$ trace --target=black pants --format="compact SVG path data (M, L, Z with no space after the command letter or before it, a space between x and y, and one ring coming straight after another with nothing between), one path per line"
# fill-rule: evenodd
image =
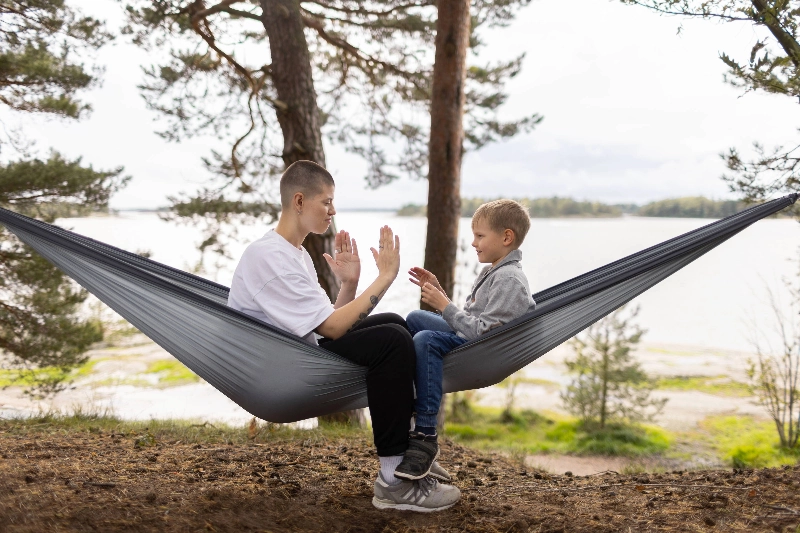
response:
M390 456L404 453L408 445L408 437L414 399L413 384L416 360L413 342L404 319L394 313L381 313L367 318L354 330L335 340L323 339L319 341L322 348L337 354L354 363L367 367L367 393L369 409L372 422L374 441L379 456Z

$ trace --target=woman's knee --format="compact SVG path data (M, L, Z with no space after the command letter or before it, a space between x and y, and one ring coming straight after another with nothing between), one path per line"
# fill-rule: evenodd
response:
M395 364L408 365L414 365L416 361L414 346L414 342L408 330L400 325L394 324L388 324L382 327L384 342L384 349L380 351L383 353L386 360L392 360Z
M380 315L383 319L387 325L395 324L403 328L407 333L409 328L408 327L406 319L399 315L395 313L381 313Z

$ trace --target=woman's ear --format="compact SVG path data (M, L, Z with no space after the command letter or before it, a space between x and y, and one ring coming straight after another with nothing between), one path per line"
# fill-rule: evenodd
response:
M293 198L293 206L296 211L299 215L302 211L304 203L304 196L302 192L296 192Z

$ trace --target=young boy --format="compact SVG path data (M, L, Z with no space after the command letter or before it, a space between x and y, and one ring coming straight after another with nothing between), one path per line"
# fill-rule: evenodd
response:
M418 266L409 271L411 282L421 287L422 301L439 311L441 315L426 311L411 311L406 320L413 339L416 354L416 427L412 433L408 451L395 471L395 476L410 479L419 479L428 475L439 452L435 427L443 390L443 356L456 347L533 310L535 306L527 280L521 266L522 253L519 249L530 227L529 215L525 207L514 201L505 199L488 202L477 209L472 219L473 243L480 263L490 263L481 272L473 285L462 310L450 301L434 275Z

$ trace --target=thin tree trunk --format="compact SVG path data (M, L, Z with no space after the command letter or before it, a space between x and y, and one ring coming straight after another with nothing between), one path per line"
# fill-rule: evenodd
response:
M605 350L603 354L602 390L600 421L600 429L604 428L607 412L607 403L608 383L609 379L608 374L609 359L608 348L608 343L609 333L607 330Z
M428 220L424 267L435 274L448 295L453 297L460 212L460 174L463 146L463 118L465 98L464 92L466 60L470 31L470 0L439 0L435 44L436 48L432 87L431 108L431 134L429 146L429 169Z
M278 99L286 104L286 109L277 109L277 116L284 138L282 157L286 167L297 160L309 160L325 166L325 156L322 141L320 116L313 82L311 62L301 16L299 3L295 0L261 0L263 15L263 24L269 40L272 64L271 72ZM311 257L318 275L319 283L334 303L339 293L339 283L323 257L323 252L334 256L334 241L335 227L333 223L324 235L309 234L303 244ZM323 421L363 425L365 420L362 410L352 410L321 417Z
M271 72L278 99L286 104L286 109L277 109L277 118L284 137L283 160L286 166L299 160L311 160L325 167L325 156L322 142L320 116L316 100L317 96L314 88L310 58L299 6L297 0L261 0L263 15L263 24L269 40L272 61ZM309 234L303 243L313 261L320 284L334 302L338 295L339 284L323 257L323 253L333 254L335 227L333 223L324 235Z

